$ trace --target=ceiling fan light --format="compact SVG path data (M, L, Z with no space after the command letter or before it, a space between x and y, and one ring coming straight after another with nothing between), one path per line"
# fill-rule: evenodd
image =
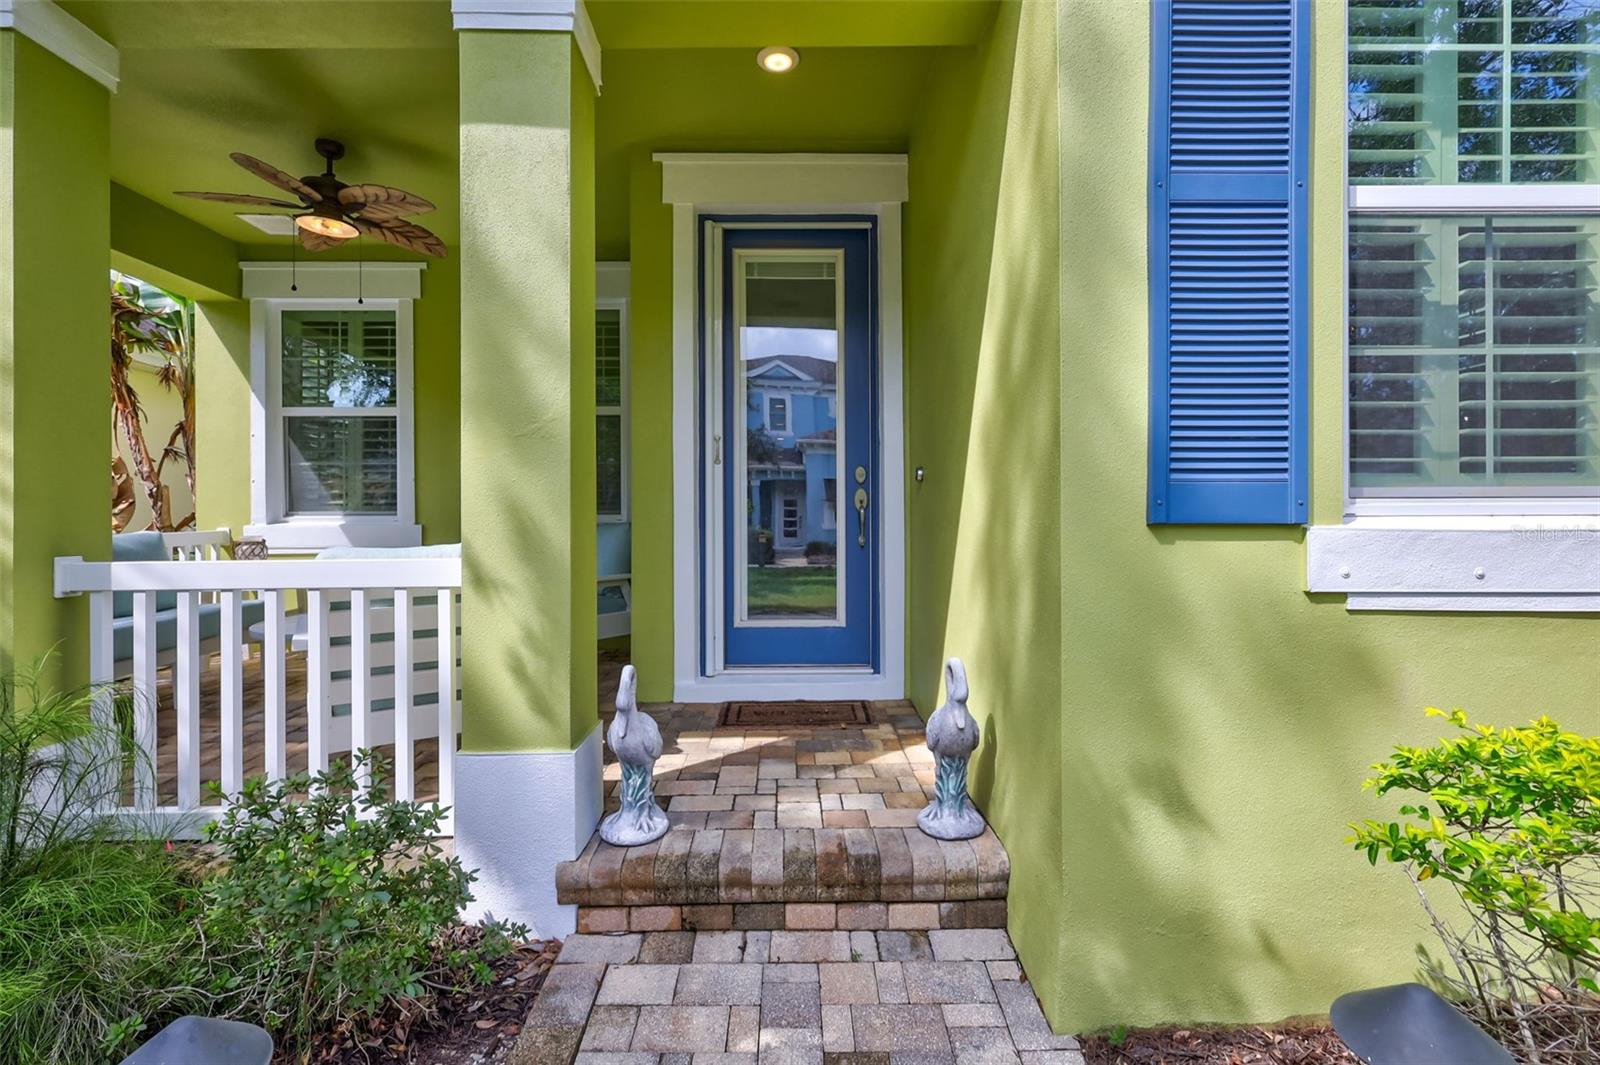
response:
M311 213L295 216L295 225L303 230L326 238L339 240L350 239L358 235L358 230L348 222L338 217L317 213Z

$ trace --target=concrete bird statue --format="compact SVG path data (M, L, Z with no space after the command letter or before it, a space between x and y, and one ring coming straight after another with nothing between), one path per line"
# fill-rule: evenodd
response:
M607 743L620 763L622 776L621 809L603 819L598 831L603 841L616 846L638 846L660 838L669 830L669 820L654 798L653 768L663 749L663 742L657 723L637 708L635 668L630 664L623 667L616 699L617 712L606 733Z
M935 798L918 815L918 826L926 835L945 840L969 839L982 834L987 824L971 802L967 789L968 761L979 743L979 728L965 706L969 694L965 668L959 658L951 657L945 665L946 700L928 720L925 731L927 746L936 759Z

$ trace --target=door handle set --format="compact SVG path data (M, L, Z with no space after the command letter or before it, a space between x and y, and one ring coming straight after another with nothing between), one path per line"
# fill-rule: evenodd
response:
M853 501L858 517L858 547L865 547L867 542L866 530L867 526L866 512L869 504L869 495L864 486L868 474L864 467L858 465L854 471L854 477L858 486L854 494Z

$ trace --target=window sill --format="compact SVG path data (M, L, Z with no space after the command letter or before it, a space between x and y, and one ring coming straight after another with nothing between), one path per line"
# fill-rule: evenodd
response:
M1540 515L1527 517L1397 518L1356 518L1337 526L1313 526L1307 530L1307 586L1309 592L1346 594L1348 611L1469 612L1600 612L1600 521L1593 517Z
M421 546L421 526L392 519L330 519L326 520L302 520L246 525L243 530L244 537L259 537L266 541L270 554L304 554L334 547L361 547L384 548Z

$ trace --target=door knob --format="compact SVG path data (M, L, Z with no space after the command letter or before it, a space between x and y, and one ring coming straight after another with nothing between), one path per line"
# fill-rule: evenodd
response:
M869 497L865 488L858 487L854 494L854 505L858 515L858 546L866 547L866 513L869 501Z

